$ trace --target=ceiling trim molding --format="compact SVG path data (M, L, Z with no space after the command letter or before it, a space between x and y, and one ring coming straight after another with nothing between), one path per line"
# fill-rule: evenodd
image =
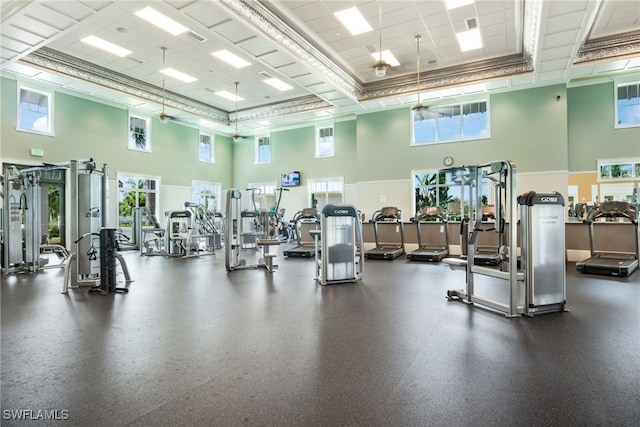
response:
M600 39L589 40L581 47L575 60L574 66L599 63L640 56L640 31L637 31Z
M238 112L237 120L240 123L248 121L261 120L277 117L328 109L334 106L327 101L312 95L303 97L297 98L286 102L263 106L251 109L245 109ZM230 113L230 122L233 123L236 118L235 113Z
M104 68L49 48L43 47L23 57L20 61L47 71L92 83L97 85L145 100L160 104L163 102L162 89L150 84ZM169 107L215 121L224 124L228 122L228 113L198 101L166 90L165 97L165 105Z
M538 46L537 45L541 31L543 0L526 0L524 8L525 8L523 16L523 37L522 44L523 54L532 64L536 64Z
M222 8L246 25L259 32L300 61L313 73L332 83L339 90L354 101L357 101L359 95L362 91L362 85L358 82L328 57L294 30L290 25L275 14L260 2L244 0L215 0L216 5Z
M84 81L161 105L163 101L162 89L158 87L113 71L104 68L49 48L42 48L24 57L20 61L47 71ZM310 94L309 96L298 98L281 103L261 106L238 113L238 121L243 122L325 109L333 107L329 102ZM164 102L165 106L225 125L235 120L235 113L227 112L191 98L169 91L165 91Z
M495 79L533 72L533 64L531 59L521 55L514 55L490 60L476 62L460 66L444 68L433 71L420 73L420 87L418 87L416 75L401 77L388 81L378 82L366 85L359 101L369 101L382 98L398 96L431 89L439 89L444 87L457 86Z

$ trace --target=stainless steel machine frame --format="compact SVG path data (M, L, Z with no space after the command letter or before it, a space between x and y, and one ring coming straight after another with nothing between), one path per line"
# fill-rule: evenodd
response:
M101 266L99 254L99 231L108 226L108 203L109 199L108 184L109 167L105 163L102 168L98 168L92 158L86 160L70 160L69 165L69 184L70 192L69 227L72 250L65 263L64 272L63 294L67 293L69 288L77 288L85 286L97 287L99 283ZM122 256L116 253L115 255L122 269L127 283L131 282L126 263Z
M258 263L248 264L245 258L241 258L241 250L243 249L245 232L243 228L249 224L242 215L241 206L241 202L242 192L237 189L231 188L227 190L225 219L226 223L224 227L225 253L225 264L227 271L232 271L242 269L264 268L267 272L272 273L278 266L272 262L277 255L269 251L269 247L280 244L280 240L276 239L267 239L264 233L257 234L251 231L251 235L256 237L255 244L257 249L262 248L262 257L258 259Z
M327 204L321 212L321 226L320 233L314 233L316 243L315 258L315 280L322 285L350 282L356 282L362 280L364 269L364 251L361 218L355 207L348 205L335 205Z
M474 266L475 242L474 238L469 239L467 260L451 259L443 260L453 267L464 267L466 272L466 290L448 290L447 297L451 300L456 299L471 304L483 305L511 317L565 310L566 298L566 277L564 231L564 201L558 193L548 194L526 193L520 197L516 196L517 181L515 164L510 161L498 161L482 165L464 167L473 184L472 221L481 221L482 209L482 193L479 188L483 178L491 176L491 180L499 184L495 186L496 192L496 219L505 218L505 243L499 250L504 259L498 267ZM504 280L508 287L508 302L504 303L475 294L474 279L478 274ZM522 221L520 231L522 250L521 265L518 267L518 204L520 204Z
M566 302L566 256L564 212L564 197L559 193L537 193L532 191L519 196L521 227L521 268L525 271L526 279L526 299L525 314L531 315L541 313L564 310Z

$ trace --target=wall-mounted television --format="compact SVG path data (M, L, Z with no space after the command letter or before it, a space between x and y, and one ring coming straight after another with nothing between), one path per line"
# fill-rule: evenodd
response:
M300 172L298 171L293 171L295 172L284 173L282 174L281 179L281 186L284 187L291 187L300 186L301 182L300 181Z

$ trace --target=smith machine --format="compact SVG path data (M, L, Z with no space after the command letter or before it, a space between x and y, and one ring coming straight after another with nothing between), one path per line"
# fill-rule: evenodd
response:
M463 268L466 272L466 289L448 290L447 297L451 300L461 300L470 304L478 304L502 312L508 317L566 310L566 283L564 212L564 199L560 193L543 193L529 192L516 197L516 167L511 161L496 161L488 164L447 169L440 171L447 174L460 176L471 189L470 213L473 226L468 238L467 259L446 258L442 260L454 268ZM499 247L497 251L500 258L496 266L479 265L473 260L477 252L478 237L481 232L498 232ZM495 210L495 225L488 228L483 223L482 213L483 186L488 190L493 185ZM518 208L520 208L520 222L518 231ZM518 248L518 236L520 236L520 248Z

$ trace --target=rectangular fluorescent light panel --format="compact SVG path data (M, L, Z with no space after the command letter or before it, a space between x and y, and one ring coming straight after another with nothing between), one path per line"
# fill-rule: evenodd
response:
M475 1L473 0L445 0L446 5L448 10L449 10L464 6L471 4Z
M392 67L399 66L400 64L393 54L389 50L385 50L383 51L382 52L382 60L388 64ZM374 52L370 54L374 59L376 61L380 60L380 52Z
M147 7L135 13L139 17L160 28L168 32L173 35L177 35L185 33L189 31L189 28L188 28L150 7Z
M477 28L462 32L456 34L461 51L464 52L476 49L482 48L483 46L479 29Z
M251 65L250 63L227 50L225 49L212 53L212 55L237 68L242 68Z
M132 53L132 52L124 48L104 40L95 36L91 35L80 40L84 43L88 44L105 51L120 57L126 56Z
M236 101L236 95L232 93L222 90L224 91L218 91L214 92L214 94L221 97L234 102ZM237 100L238 101L242 101L245 99L239 96L238 95Z
M263 80L263 82L281 91L285 91L293 89L293 87L282 81L276 78L271 78Z
M356 35L367 32L372 31L372 28L356 7L351 8L336 12L334 14L339 21L350 31L352 35Z
M167 76L177 79L186 83L190 83L197 80L198 79L179 71L172 68L167 68L159 71Z

